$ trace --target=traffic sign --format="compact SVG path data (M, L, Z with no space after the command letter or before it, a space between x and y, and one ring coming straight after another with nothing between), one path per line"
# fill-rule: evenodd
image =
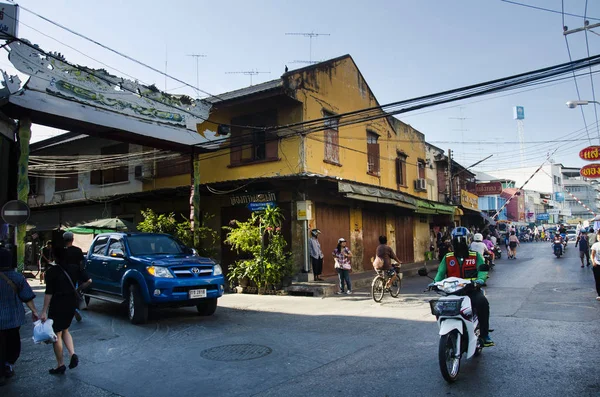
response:
M8 202L2 207L1 214L2 219L8 224L15 226L20 225L25 223L29 220L30 214L30 208L25 202L17 200L13 200Z

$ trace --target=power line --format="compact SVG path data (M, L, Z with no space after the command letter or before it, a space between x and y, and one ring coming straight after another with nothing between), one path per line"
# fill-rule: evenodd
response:
M592 92L594 112L595 114L597 134L600 142L600 128L598 125L598 112L596 100L594 84L594 80L592 74L592 69L590 66L590 79ZM587 54L589 58L590 53L590 49L588 39L588 29L584 30ZM588 24L587 18L588 4L588 0L586 0L585 4L584 19L584 24Z
M561 11L545 8L531 5L507 0L500 0L503 2L516 5L525 7L544 11L554 13L561 14ZM562 14L577 17L582 17L581 15L566 13L564 13L564 6ZM588 19L596 20L600 20L599 18L596 18L588 17Z
M19 7L45 21L51 24L67 31L81 38L97 45L109 51L122 57L138 64L164 76L187 86L191 88L194 88L203 93L207 95L213 97L218 98L220 97L210 94L210 93L199 88L200 87L196 88L184 81L170 75L138 60L128 55L113 49L99 42L73 30L63 25L37 13L23 6Z

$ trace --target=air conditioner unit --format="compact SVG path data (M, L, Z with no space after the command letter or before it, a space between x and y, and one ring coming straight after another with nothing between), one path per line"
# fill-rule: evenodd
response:
M150 167L145 166L141 165L136 165L134 169L134 176L136 180L144 181L145 180L149 180L153 178L152 171L151 173Z
M426 180L422 178L418 178L420 179L415 180L415 190L426 190L427 188Z

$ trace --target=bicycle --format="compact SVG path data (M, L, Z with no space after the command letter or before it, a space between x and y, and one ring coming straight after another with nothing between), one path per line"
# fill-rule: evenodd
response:
M379 303L383 298L384 294L389 291L391 296L395 298L398 297L400 292L402 279L402 275L399 270L401 265L394 265L395 278L388 289L386 286L388 282L391 277L389 273L391 269L389 270L375 270L377 273L372 282L371 290L374 301Z

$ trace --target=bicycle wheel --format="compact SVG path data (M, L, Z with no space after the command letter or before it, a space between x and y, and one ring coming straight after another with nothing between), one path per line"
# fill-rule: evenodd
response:
M395 298L398 297L401 289L401 280L399 276L396 276L395 280L391 283L389 290L390 291L390 295Z
M381 302L382 299L384 295L385 289L385 281L383 277L379 276L375 277L372 283L372 296L375 302Z

